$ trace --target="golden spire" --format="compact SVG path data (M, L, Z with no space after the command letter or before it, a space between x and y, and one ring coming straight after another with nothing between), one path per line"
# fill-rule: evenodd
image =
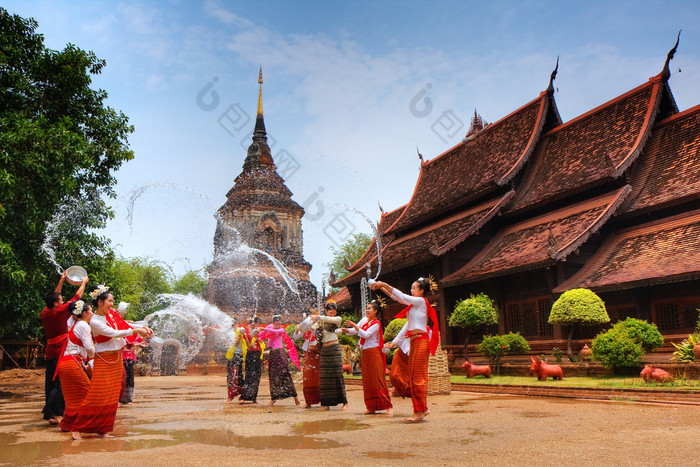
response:
M263 115L262 94L262 85L263 81L262 74L262 69L260 65L258 84L259 83L260 86L259 91L259 96L257 113L258 117Z

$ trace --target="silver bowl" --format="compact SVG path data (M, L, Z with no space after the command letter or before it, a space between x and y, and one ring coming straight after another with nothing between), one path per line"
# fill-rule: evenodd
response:
M66 279L70 284L75 285L81 285L83 278L87 276L87 271L83 267L76 265L70 267L65 271L67 274Z

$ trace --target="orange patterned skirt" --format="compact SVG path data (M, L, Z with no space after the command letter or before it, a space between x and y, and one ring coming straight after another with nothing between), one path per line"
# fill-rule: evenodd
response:
M90 386L90 380L78 359L81 357L63 356L59 362L58 369L65 405L64 415L60 422L60 429L63 431L76 431L75 424L79 409L87 394Z
M403 398L411 397L409 385L410 380L409 361L409 356L407 355L399 348L395 353L391 363L390 376L390 381L394 389L395 394Z
M427 405L427 393L428 367L430 352L430 342L426 333L411 336L411 344L409 356L409 388L414 408L414 412L425 412L428 410Z
M99 352L95 355L93 375L88 393L80 407L75 424L76 432L105 434L113 430L121 387L121 382L123 370L122 353L119 349L118 351Z
M320 403L320 356L317 347L313 346L304 352L303 373L303 391L305 402L306 404L311 405Z
M363 349L361 361L362 377L365 404L368 411L372 412L392 408L392 405L386 381L385 366L384 357L379 347L375 347L368 349Z

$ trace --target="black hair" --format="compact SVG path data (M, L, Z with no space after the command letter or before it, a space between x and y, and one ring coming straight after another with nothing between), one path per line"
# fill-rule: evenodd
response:
M282 319L281 315L274 315L272 319L273 322L277 321L281 322L282 320Z
M83 315L85 311L91 308L90 304L84 302L82 310L79 315L78 313L77 315L73 313L76 308L77 304L78 301L82 301L82 297L81 299L74 301L70 302L68 306L68 310L71 314L72 315L77 317L78 318L82 318Z
M337 310L337 306L336 303L332 302L327 302L324 307L325 310L334 309L332 310Z
M373 307L376 311L378 313L380 313L382 309L380 302L376 300L372 300L368 305Z
M415 281L419 284L419 287L423 290L423 294L426 298L429 294L430 296L431 288L431 283L429 279L421 277Z
M257 324L261 324L262 322L261 318L260 318L256 316L254 317L253 317L249 320L249 324L252 325Z
M93 305L98 306L99 302L104 301L108 298L106 297L112 293L108 290L100 294L91 301L93 301ZM97 289L98 288L94 289L97 290Z
M47 308L53 308L54 304L59 301L61 296L59 292L53 291L52 291L45 294L44 299Z

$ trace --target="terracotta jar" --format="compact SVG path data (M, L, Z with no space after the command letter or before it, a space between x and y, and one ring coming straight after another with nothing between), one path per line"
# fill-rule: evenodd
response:
M696 362L700 362L700 340L693 348L693 353L695 356L695 360Z
M450 351L447 355L447 359L449 364L455 363L454 362L456 357L452 351Z
M588 346L586 343L579 353L580 356L583 361L587 361L591 359L592 355L592 351Z

